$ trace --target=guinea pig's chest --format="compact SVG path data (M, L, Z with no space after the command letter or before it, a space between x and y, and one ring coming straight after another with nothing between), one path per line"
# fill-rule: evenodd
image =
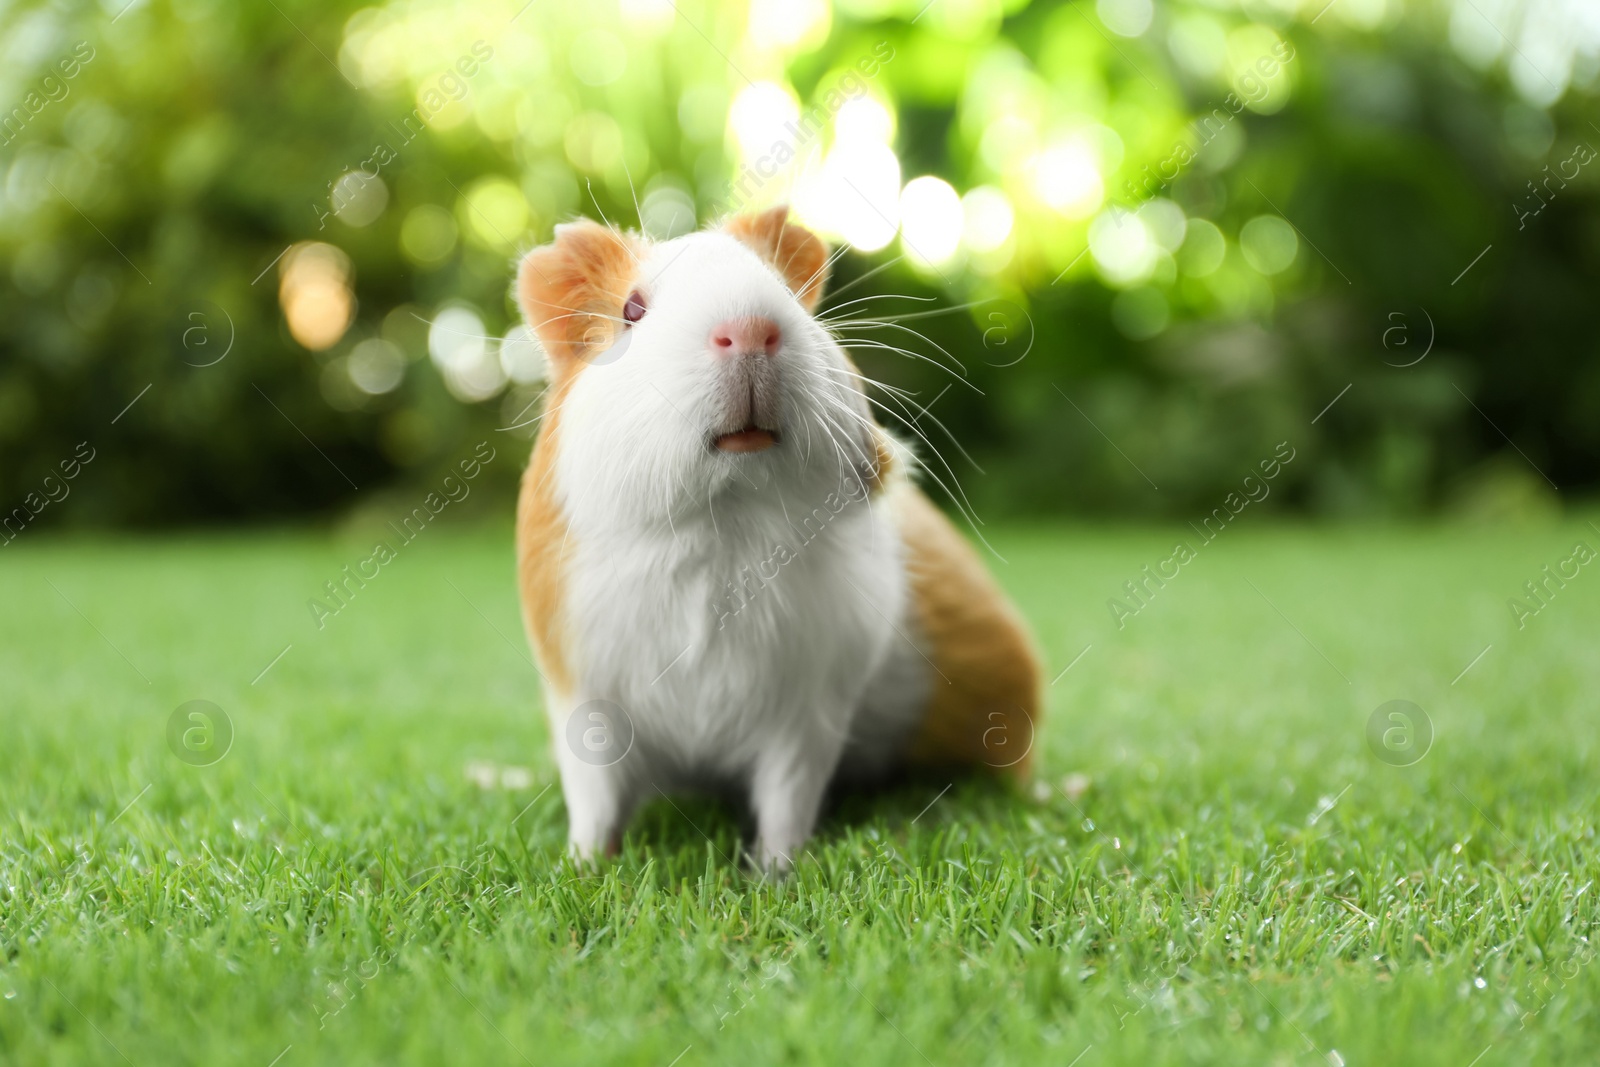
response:
M593 542L573 551L567 604L578 684L584 698L609 698L627 710L645 740L656 734L668 746L739 748L740 737L810 710L847 716L893 631L888 622L903 611L904 582L896 537L868 507L860 507L819 522L722 529Z

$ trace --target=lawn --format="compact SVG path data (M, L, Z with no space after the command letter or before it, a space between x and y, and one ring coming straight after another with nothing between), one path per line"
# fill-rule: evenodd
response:
M1582 519L1522 527L1308 528L1244 514L1118 628L1105 602L1189 530L1016 527L990 532L998 573L1036 627L1053 682L1031 789L932 779L836 806L792 878L774 884L738 865L738 816L706 800L650 807L600 873L575 872L563 859L564 813L518 617L507 528L430 528L318 630L306 602L370 549L371 537L303 533L53 542L35 530L0 552L0 946L0 1061L19 1064L610 1063L689 1067L702 1063L1435 1064L1444 1067L1593 1062L1600 1035L1600 967L1590 965L1596 918L1596 694L1600 692L1600 568L1586 566L1520 627L1506 601L1600 533ZM1368 744L1368 718L1394 698L1415 702L1433 723L1431 749L1380 760ZM232 724L231 748L214 764L186 752L175 708L211 700Z

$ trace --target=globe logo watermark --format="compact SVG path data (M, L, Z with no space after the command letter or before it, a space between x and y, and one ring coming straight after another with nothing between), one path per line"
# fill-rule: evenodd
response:
M985 362L994 367L1009 367L1021 362L1030 352L1035 340L1035 327L1030 315L1019 304L1003 299L993 299L980 304L976 320L981 336L982 345L987 352Z
M225 757L231 749L234 737L234 728L229 716L215 703L204 700L191 700L177 707L169 717L166 730L167 745L174 755L185 764L200 767L213 765Z
M602 323L588 327L583 336L583 348L593 351L587 362L591 365L601 366L616 363L622 359L630 347L634 332L631 328L615 327Z
M1436 329L1426 308L1420 308L1428 327L1429 335L1419 354L1412 355L1417 346L1413 345L1407 315L1402 311L1389 312L1386 319L1387 325L1381 337L1383 347L1397 356L1398 362L1383 356L1383 362L1392 367L1405 368L1418 364L1430 354L1436 339Z
M566 724L565 737L569 749L580 761L593 766L604 767L616 764L631 751L634 739L634 728L630 717L622 707L608 700L594 699L581 704L570 714Z
M210 300L202 300L198 309L190 311L185 318L180 339L183 349L196 359L182 359L188 366L200 368L209 367L221 362L230 353L236 339L236 328L228 311ZM218 323L225 323L227 328L225 339Z
M1000 710L990 711L985 719L990 724L982 733L981 744L986 756L982 761L985 765L998 769L1008 768L1019 764L1030 754L1035 736L1033 719L1021 707L1013 707L1013 714ZM1012 736L1012 726L1026 726L1017 730L1017 736Z
M1426 712L1416 704L1407 700L1395 699L1380 705L1369 718L1366 731L1368 746L1379 761L1391 766L1402 767L1411 766L1424 758L1430 749L1434 738L1433 724Z

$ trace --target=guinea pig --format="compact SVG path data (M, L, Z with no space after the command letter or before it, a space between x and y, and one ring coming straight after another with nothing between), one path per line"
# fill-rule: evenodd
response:
M831 264L824 244L778 207L663 242L582 219L556 227L553 241L526 254L516 277L517 302L546 352L550 378L532 457L521 482L516 529L519 582L525 624L537 659L569 821L569 849L580 861L615 852L631 814L646 797L694 789L730 792L746 801L756 830L749 859L763 871L786 872L812 833L826 789L836 780L867 785L903 768L950 765L1024 775L1039 721L1039 669L1028 630L967 542L916 486L911 453L875 422L861 375L841 344L814 315Z

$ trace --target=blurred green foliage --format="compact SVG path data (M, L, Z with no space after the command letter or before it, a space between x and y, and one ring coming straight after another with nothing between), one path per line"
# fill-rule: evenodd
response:
M1600 443L1600 370L1592 317L1600 228L1596 173L1578 146L1600 145L1596 26L1573 7L1501 4L1494 24L1469 4L1358 0L1322 3L957 0L559 5L398 0L381 7L303 0L62 0L1 6L0 108L0 509L34 506L37 523L149 525L338 512L362 492L420 485L487 438L523 451L540 391L523 341L499 346L518 318L506 290L516 254L577 213L671 233L746 200L736 183L756 154L741 132L782 116L784 98L825 120L788 172L758 185L750 203L794 197L808 221L836 211L823 169L877 115L898 167L887 188L930 174L965 196L960 245L930 264L915 245L951 234L939 182L919 210L906 195L904 240L842 257L835 274L844 317L904 315L923 338L864 321L841 333L901 345L929 360L871 348L857 354L868 375L916 395L909 407L881 394L889 424L922 435L934 471L956 479L978 510L1197 515L1213 509L1282 440L1300 451L1272 499L1318 513L1382 516L1449 508L1522 512L1592 488ZM96 456L60 494L61 469L83 441ZM882 106L839 113L839 93ZM492 474L509 493L515 464Z

